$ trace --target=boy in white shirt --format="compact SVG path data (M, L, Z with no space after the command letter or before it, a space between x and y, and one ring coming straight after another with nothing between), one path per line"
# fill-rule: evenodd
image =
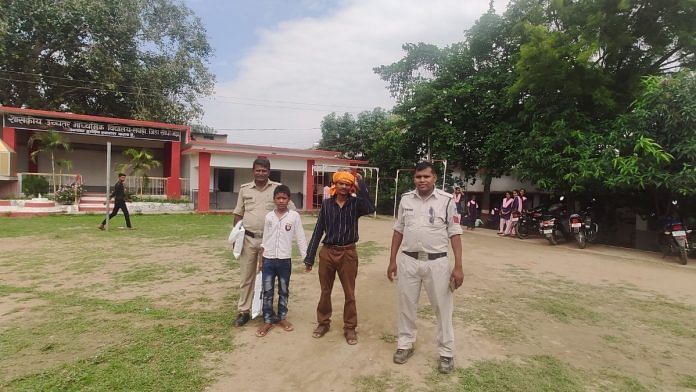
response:
M286 320L289 291L289 282L292 268L291 264L292 242L294 236L303 259L306 258L307 242L300 216L297 212L287 209L290 198L290 189L284 185L280 185L275 188L273 195L276 208L266 215L262 241L263 257L258 266L258 270L262 271L263 291L263 311L264 323L256 332L256 337L264 337L276 322L286 331L291 331L295 328ZM273 312L273 300L276 277L278 281L278 315Z

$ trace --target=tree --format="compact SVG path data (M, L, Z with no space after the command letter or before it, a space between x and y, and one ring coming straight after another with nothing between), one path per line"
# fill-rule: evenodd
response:
M351 113L345 113L340 116L335 113L331 113L323 118L321 125L322 137L319 143L319 148L341 151L343 158L352 159L371 160L378 152L371 149L374 144L381 136L385 131L391 115L382 108L376 108L371 111L364 111L358 114L356 119Z
M675 68L693 68L695 48L693 21L696 11L689 0L670 0L658 2L646 0L564 2L551 0L520 0L510 4L505 16L517 25L522 44L515 70L518 79L509 91L511 99L522 102L520 117L528 143L520 151L520 165L516 168L519 176L548 188L563 191L583 191L602 185L611 165L611 157L606 147L612 143L610 130L616 118L629 110L631 104L640 92L640 80L646 76L673 72Z
M66 151L70 151L70 143L64 138L62 134L54 131L47 131L35 133L28 139L28 145L32 150L30 155L32 160L36 163L39 154L44 153L50 154L51 162L51 169L53 189L54 195L58 187L55 175L55 169L56 163L55 156L55 152L61 149Z
M56 110L179 123L185 123L201 114L201 106L197 101L198 97L211 94L214 79L205 65L212 52L200 20L183 3L172 0L139 0L105 1L74 0L58 1L34 0L19 1L0 0L3 12L0 16L0 104L15 106L24 106L36 109Z
M117 165L117 170L139 178L138 190L138 194L142 196L144 186L148 180L148 172L153 169L158 167L162 164L154 159L154 155L150 151L146 149L139 150L134 148L129 148L123 152L123 155L130 158L129 162Z
M614 175L606 177L608 186L620 189L640 189L652 195L657 213L665 211L671 201L678 195L693 197L693 192L696 187L696 74L691 71L683 71L677 74L661 77L653 76L643 79L643 91L631 107L631 111L619 117L615 122L612 133L614 154L611 161L615 171Z
M64 170L68 171L72 169L73 165L73 164L72 160L66 159L60 159L56 161L56 165L59 167L60 183L61 187L62 185L62 180L63 170Z

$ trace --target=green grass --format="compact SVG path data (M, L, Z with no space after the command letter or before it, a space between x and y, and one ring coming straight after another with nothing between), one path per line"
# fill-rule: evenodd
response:
M491 360L475 362L470 368L456 370L456 382L452 383L447 377L438 375L431 379L432 388L437 391L498 392L518 391L523 392L567 392L584 391L582 379L578 372L554 357L543 355L528 358L521 361L506 360L498 361Z
M215 352L228 352L234 350L232 322L235 294L222 298L195 290L188 294L171 293L157 294L161 282L190 279L220 282L222 272L229 271L229 252L222 246L231 224L230 217L215 215L145 215L133 218L136 231L114 229L123 223L120 217L114 218L111 232L100 232L96 228L101 216L80 216L40 217L28 219L0 219L0 239L28 244L16 250L0 264L0 276L10 278L0 284L0 295L9 307L0 330L0 391L92 391L96 390L123 391L182 391L203 390L210 381L206 360ZM150 257L171 254L171 259L156 264ZM207 280L212 267L220 273ZM126 295L124 299L112 298L112 294ZM64 285L65 278L73 280ZM75 284L75 275L81 280Z
M696 376L694 375L684 375L683 377L682 375L680 382L679 381L679 386L685 388L696 389Z
M149 282L163 280L164 275L169 269L163 266L157 265L145 265L127 271L121 272L116 275L116 281L119 283L134 283Z
M375 392L379 391L402 392L411 391L412 389L409 383L399 376L396 376L389 372L383 372L377 375L360 376L355 379L353 384L356 392Z
M101 232L97 230L97 226L103 218L101 215L59 216L36 217L23 219L0 217L0 238L8 238L26 236L38 236L56 239L67 238L77 238L85 234L99 238L105 238L115 241L136 238L160 239L165 238L175 239L181 242L196 242L202 239L226 239L232 225L232 217L224 215L202 215L192 214L170 215L140 215L131 219L132 223L136 230L121 230L116 227L126 226L120 213L110 221L110 232Z

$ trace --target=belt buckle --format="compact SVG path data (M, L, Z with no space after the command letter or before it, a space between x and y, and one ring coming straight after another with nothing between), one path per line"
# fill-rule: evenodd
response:
M418 253L417 259L420 261L427 261L429 260L428 255L428 253L424 252L418 252Z

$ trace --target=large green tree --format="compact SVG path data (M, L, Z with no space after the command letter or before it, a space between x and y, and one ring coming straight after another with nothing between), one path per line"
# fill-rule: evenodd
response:
M58 186L58 182L56 179L56 175L55 167L57 163L55 157L55 153L60 150L70 151L71 147L69 142L62 133L52 131L34 133L28 140L28 144L32 150L30 157L35 163L40 153L49 154L51 162L51 168L53 191L55 195ZM63 163L59 166L63 167Z
M182 3L172 0L110 0L102 1L80 0L26 0L22 1L0 0L0 101L3 105L22 106L38 109L57 110L181 123L185 123L201 114L201 105L197 102L197 98L212 92L213 78L205 65L212 51L199 18Z

